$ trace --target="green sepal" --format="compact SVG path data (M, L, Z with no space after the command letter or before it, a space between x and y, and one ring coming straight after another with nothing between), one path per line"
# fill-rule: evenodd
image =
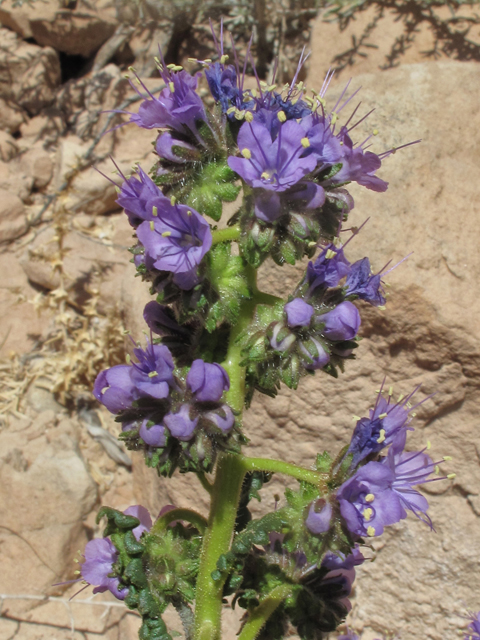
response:
M133 558L128 564L125 569L124 574L129 580L133 585L140 589L143 589L148 586L147 579L143 566L142 559L140 558Z
M333 461L330 455L326 450L322 454L318 454L316 458L316 468L318 472L323 473L329 473L331 469Z
M191 186L185 200L185 204L210 217L216 221L220 220L222 213L222 202L233 202L237 197L240 191L241 187L233 184L236 179L236 175L228 166L225 159L218 159L202 165L202 169Z
M143 552L144 548L142 543L136 539L132 531L130 530L125 533L124 539L124 543L126 552L130 555L135 555Z
M102 507L99 511L96 518L96 522L98 525L102 517L106 517L108 521L107 525L104 531L104 536L106 537L118 531L118 530L125 531L131 530L139 526L140 522L137 518L129 515L126 515L119 511L109 507Z

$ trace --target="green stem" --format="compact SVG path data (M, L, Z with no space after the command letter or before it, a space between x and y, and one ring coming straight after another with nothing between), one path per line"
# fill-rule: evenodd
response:
M264 304L272 306L280 302L284 302L282 298L266 293L258 289L257 282L257 271L253 266L246 264L245 271L246 275L248 284L252 294L255 304Z
M242 457L242 463L247 471L262 471L276 473L282 473L290 476L300 481L308 482L321 488L326 487L326 481L329 477L328 474L321 474L315 471L298 466L294 464L278 460L263 458Z
M248 619L237 640L254 640L257 636L270 617L281 603L292 594L292 586L288 584L280 585L273 589L269 595L249 614Z
M241 230L239 225L234 225L234 226L216 230L212 231L212 244L215 245L221 242L230 241L235 241L240 238Z
M221 630L222 594L226 576L216 581L212 579L212 572L216 571L218 558L229 550L233 534L242 483L245 474L245 470L240 457L232 454L221 453L218 457L215 480L207 531L204 538L196 589L195 630L195 640L221 640Z
M203 487L211 496L213 490L213 486L209 481L203 471L197 471L197 476Z
M157 520L151 529L151 533L160 533L172 522L180 520L186 521L195 526L201 534L204 534L207 527L207 522L206 518L197 512L186 508L176 508L167 512L159 518Z

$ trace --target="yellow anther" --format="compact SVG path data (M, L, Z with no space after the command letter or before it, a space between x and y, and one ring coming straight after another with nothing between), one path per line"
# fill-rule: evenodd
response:
M152 209L152 215L155 217L159 216L158 215L158 208L155 206L153 206Z
M373 514L373 509L369 508L366 508L363 513L363 515L364 519L368 522L371 518Z
M443 456L443 460L446 461L451 461L452 459L452 457L450 456Z
M116 186L115 185L115 190L117 193L121 193L121 191L120 187Z
M172 81L168 83L169 88L172 94L175 90L175 87L173 81Z
M221 56L220 61L221 64L225 64L228 61L229 57L227 54L225 54Z
M277 86L276 84L273 84L269 86L268 85L267 90L269 92L271 92L275 90Z
M212 61L212 59L208 58L203 61L205 63L211 63Z
M366 503L372 503L374 501L375 497L373 493L370 493L365 496Z
M126 356L126 360L127 364L130 364L131 362L131 358L130 354L127 354Z
M265 90L268 86L267 82L263 81L259 81L261 82L259 83L261 88L265 88Z
M257 98L258 96L259 95L257 90L256 89L252 89L250 92L252 96L252 97ZM228 114L228 111L227 112Z
M376 534L375 528L373 526L369 526L367 529L367 535L370 537L374 537Z
M154 231L154 221L150 221L149 226L150 226L150 230L153 231Z
M427 450L430 450L431 448L431 443L428 439L427 441L427 447L426 445Z
M315 101L311 98L307 96L303 96L303 98L302 98L309 106L313 106L314 102Z
M248 110L245 114L245 120L248 122L252 122L254 118L253 113L249 111Z
M247 149L249 148L245 148L241 150L241 154L244 158L249 159L252 157L251 150Z
M188 210L187 212L187 216L191 216L193 215L191 210Z
M270 174L266 171L261 174L261 178L264 178L262 179L267 180L271 178Z
M387 417L388 414L385 412L383 413L378 416L380 418L378 419L382 419L386 417Z
M130 330L127 329L122 332L124 336L125 335L130 335Z
M245 116L246 111L244 110L240 110L236 109L235 112L235 118L238 120L242 120Z
M183 66L179 65L175 65L172 67L172 71L176 72L181 71L183 70Z
M286 115L284 111L279 111L277 114L277 116L278 120L282 123L284 123L287 119Z
M74 573L74 575L78 575L82 572L79 570L75 570Z
M198 59L196 58L194 58L190 57L189 59L188 57L188 62L194 63L198 63Z
M451 473L447 475L447 478L450 479L454 479L456 477L456 473Z
M379 132L378 129L374 129L372 133L373 133L374 136L378 135Z
M124 74L124 78L128 80L130 79L130 78L129 74Z
M381 310L385 310L386 309L385 305L380 305L376 307L378 308L377 309Z
M318 97L317 100L324 108L326 105L326 100L324 98Z
M166 231L161 234L163 238L164 237L169 237L173 234L169 231Z
M309 139L306 137L305 137L301 139L301 143L304 148L309 148L311 146L310 143Z
M169 64L168 63L167 68L171 70L175 67L175 64L173 63Z
M156 371L152 371L148 373L148 377L151 378L158 376L158 372Z
M304 83L305 82L301 81L297 83L296 87L298 91L302 91L304 87Z
M106 385L108 386L103 387L101 390L101 394L103 395L110 387L111 386Z
M383 391L382 389L378 389L374 391L376 392L375 393L379 394L383 392Z
M385 437L385 431L384 429L380 429L380 434L378 440L377 438L377 443L381 444L382 443L384 442L386 438Z
M412 417L416 417L417 413L416 415L416 412L414 412L410 415L412 415Z
M175 196L171 196L170 200L171 206L175 206L177 200Z
M299 96L294 97L291 101L291 104L294 105L298 102L299 98Z
M397 402L399 403L400 402L404 399L405 395L404 397L404 394L400 394L400 395Z
M333 125L337 122L338 118L338 114L337 114L334 112L332 112L331 115L331 124Z
M354 415L353 416L352 420L355 421L357 421L361 419L361 417Z
M440 469L439 465L436 465L434 469L435 474L438 475L440 474Z
M227 109L226 113L229 115L235 112L237 108L234 106L233 106L228 109Z
M157 57L159 56L154 56L154 60L156 63L161 64L160 61L161 60Z
M389 388L388 395L391 396L393 395L393 386L390 386Z
M328 249L325 255L325 257L327 260L332 259L336 254L337 256L336 252L331 249Z

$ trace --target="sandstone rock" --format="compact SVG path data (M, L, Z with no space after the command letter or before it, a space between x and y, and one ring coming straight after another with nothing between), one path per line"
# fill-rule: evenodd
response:
M13 102L4 100L3 98L0 98L0 129L9 133L13 133L17 132L22 123L26 122L27 118L26 112Z
M33 148L22 156L22 164L27 166L30 172L30 175L33 180L33 187L37 189L41 189L47 186L53 177L53 171L54 167L53 162L48 152L44 151L41 147Z
M31 18L30 23L32 35L40 45L52 47L69 55L81 55L87 58L98 49L115 32L116 24L100 13L83 11L58 10L48 15Z
M22 157L18 157L7 163L0 162L0 188L7 190L13 194L17 194L23 202L27 202L33 187L34 181L29 169Z
M26 230L27 226L24 206L21 200L12 193L0 187L0 243L10 241L22 235Z
M60 82L60 65L58 55L52 48L48 47L43 48L21 41L16 34L6 29L0 29L0 38L2 42L2 47L0 51L0 98L14 102L32 114L38 113L42 108L52 103L55 97L55 89Z
M32 3L24 3L20 4L12 0L4 0L0 5L0 23L4 26L14 31L21 37L25 39L33 37L30 25L30 20L34 17L50 16L53 10L61 8L62 0L49 0L48 2Z
M19 150L14 138L5 131L0 130L0 161L7 162L17 155Z
M65 122L62 114L56 107L50 107L45 109L38 115L32 118L20 126L21 137L18 141L19 146L23 149L30 149L35 142L42 141L45 148L55 144L57 140L65 131Z
M39 432L34 421L21 431L15 430L15 420L11 420L10 428L0 433L1 449L0 474L3 490L0 499L0 510L2 522L2 589L9 594L21 593L42 594L55 582L70 577L73 558L78 548L83 548L86 541L82 520L91 510L96 500L95 486L77 452L75 440L53 421ZM11 615L19 615L32 608L32 601L10 601L9 610ZM21 456L15 453L20 448Z

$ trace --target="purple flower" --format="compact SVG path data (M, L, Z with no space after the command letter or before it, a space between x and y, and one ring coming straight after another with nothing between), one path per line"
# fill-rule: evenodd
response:
M198 152L195 147L174 135L169 130L158 136L156 143L155 150L161 160L166 160L180 164L187 162L185 158L176 154L174 150L174 146L185 150L191 158L196 158L198 156Z
M84 554L85 560L81 566L81 573L82 577L86 582L95 587L92 593L102 593L108 590L119 600L123 600L126 596L128 592L128 588L121 585L119 578L115 577L110 577L113 571L113 567L119 555L116 548L109 538L90 540L86 545Z
M331 311L327 313L317 317L317 320L326 324L322 331L325 336L331 340L336 341L352 340L357 334L360 327L361 321L359 313L356 307L350 302L346 301L341 303Z
M231 65L226 66L217 62L205 69L205 75L212 95L216 102L219 102L224 113L233 105L236 106L237 100L239 96L240 92L237 86L237 76L235 68Z
M382 534L385 526L393 524L406 517L406 512L392 487L395 477L391 469L379 462L370 462L358 470L353 477L346 481L339 489L337 495L341 514L349 531L358 536L377 536Z
M136 399L143 397L149 397L157 399L163 399L168 397L170 389L174 384L173 376L174 364L172 356L168 348L163 345L155 345L148 343L145 351L139 347L134 349L134 353L139 363L132 363L130 375L135 388Z
M300 349L305 356L306 356L313 361L310 363L304 364L305 368L309 370L317 370L322 368L330 361L330 356L325 350L318 340L310 335L310 340L315 346L317 351L317 355L313 355L310 353L302 342L299 343Z
M346 288L345 295L355 295L375 306L380 306L384 305L386 301L381 279L381 273L372 275L370 263L368 258L363 258L352 265L345 284Z
M190 411L191 407L188 403L182 405L177 413L169 413L165 416L164 421L165 424L172 436L182 441L189 441L193 436L194 432L199 420L198 416L192 419L190 416Z
M410 421L409 416L410 409L406 406L413 394L413 392L401 402L390 404L391 396L387 400L379 394L374 409L370 410L370 417L358 420L353 433L351 443L346 454L353 454L352 467L356 466L370 454L377 453L387 446L393 443L396 450L403 450Z
M160 424L153 424L148 427L149 419L144 419L139 429L139 435L146 444L153 447L164 447L166 443L166 438L165 427Z
M163 336L177 335L187 338L189 334L188 330L180 326L175 319L171 308L160 304L155 301L150 301L144 308L143 316L146 323L152 332L158 335Z
M331 183L338 184L353 181L371 190L378 192L382 192L386 191L388 187L388 183L375 176L375 172L381 167L381 160L379 156L369 151L364 151L361 146L355 147L345 128L343 127L338 137L343 143L343 152L340 162L342 162L342 167L338 173L331 179Z
M218 402L224 392L230 388L229 376L223 367L215 363L205 363L202 359L198 359L193 362L186 379L187 385L195 396L195 400L199 402Z
M301 298L296 298L283 307L287 317L287 322L290 327L305 327L309 325L315 309Z
M278 192L285 191L294 185L315 168L316 162L315 157L300 158L305 150L301 142L305 135L302 128L294 119L284 123L279 129L277 138L273 141L269 129L261 123L256 121L243 123L239 133L237 143L243 157L229 157L228 162L230 168L240 175L246 183L253 187Z
M159 188L139 166L137 172L140 179L133 176L125 180L121 187L116 203L125 210L131 226L135 228L144 221L149 221L154 219L152 213L152 199L155 199L154 205L158 199L168 201Z
M306 156L311 154L315 156L318 164L317 171L321 170L325 167L334 165L342 161L343 150L339 140L334 134L328 121L317 113L314 113L303 119L300 123L304 130L306 138L308 139L309 144L305 152Z
M464 638L464 640L480 640L480 613L474 614L472 613L468 615L471 621L469 625L467 630L467 634Z
M318 184L311 182L300 182L288 190L284 192L256 190L255 195L255 213L256 217L266 222L272 222L285 213L286 214L294 214L295 211L305 212L305 209L316 209L320 207L324 204L326 196L324 189Z
M284 325L280 321L274 326L270 340L270 344L274 350L281 352L287 351L296 341L296 336L292 333L288 331Z
M322 251L317 258L314 263L309 262L307 269L307 280L310 286L309 293L312 293L317 287L336 287L342 279L349 273L350 262L346 259L342 247L338 248L333 244L328 244Z
M191 288L199 281L195 271L212 244L212 236L209 224L195 211L184 205L177 204L173 205L167 200L158 208L154 221L142 223L137 230L137 235L145 250L145 262L147 269L153 268L174 273L174 282L181 288L186 290Z
M308 515L305 521L306 526L310 532L316 535L322 534L329 530L332 514L332 506L323 499L320 499L311 503L309 510Z
M328 588L335 594L335 599L339 601L349 611L351 607L349 600L355 576L355 567L363 563L365 558L356 547L350 555L345 557L343 554L337 555L331 552L326 553L321 563L320 567L328 571L322 580L323 586Z
M203 412L203 417L211 422L219 429L224 433L230 431L234 424L235 418L233 413L230 407L226 404L222 404L219 409L213 411Z
M132 532L137 540L139 540L144 532L149 532L152 526L152 520L150 515L147 509L140 505L134 505L127 508L123 513L137 518L140 522L140 524L132 530Z
M111 413L116 414L130 407L134 399L135 388L130 376L131 368L129 365L117 365L99 373L94 384L93 394Z
M161 91L158 97L154 96L140 80L141 85L148 95L147 99L140 93L135 85L131 81L131 85L138 94L145 98L141 104L138 113L124 112L130 114L130 122L147 129L155 129L170 128L179 132L184 133L189 130L196 135L196 121L205 120L206 116L203 102L196 92L198 80L196 76L192 76L183 70L179 72L171 72L163 65L160 74L167 87Z

